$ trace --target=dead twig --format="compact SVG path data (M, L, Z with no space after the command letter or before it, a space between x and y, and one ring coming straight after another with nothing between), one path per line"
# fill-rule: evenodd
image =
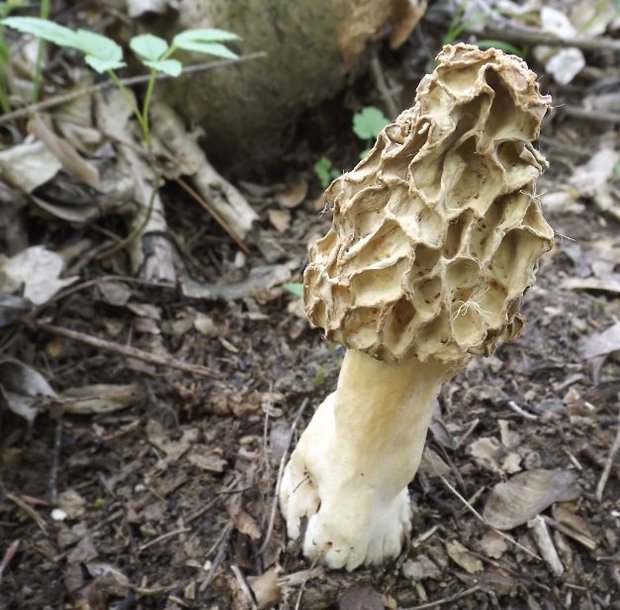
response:
M606 122L620 124L620 113L598 110L590 110L576 106L568 105L558 107L558 111L566 116L596 122Z
M541 557L524 546L510 536L499 530L489 525L480 514L444 477L439 477L443 483L465 506L477 519L507 541L537 560L541 560Z
M307 396L302 402L293 420L290 432L285 449L281 458L278 470L276 486L270 514L270 518L264 540L258 552L259 557L265 552L272 536L277 510L278 501L283 473L288 455L288 451L292 442L298 423L302 416L309 401Z
M538 421L538 416L527 411L521 407L513 400L508 400L506 404L507 404L510 409L524 418L533 421Z
M152 540L139 546L139 551L141 552L154 545L169 538L191 531L191 528L183 527L176 530L163 534Z
M252 610L257 610L258 608L253 594L243 574L239 568L236 564L231 564L230 567L241 590L248 601Z
M213 548L218 548L217 553L214 559L205 580L201 584L199 588L199 593L203 594L215 576L216 570L223 559L226 551L226 545L233 529L232 523L227 523L215 544L209 552L207 556L211 553Z
M599 544L589 536L575 530L563 524L548 516L542 516L546 523L566 536L581 544L586 548L592 551L596 549Z
M50 109L60 105L68 103L80 97L113 88L117 86L114 82L108 80L96 85L54 97L0 116L0 125L19 119L26 118L35 113ZM205 62L185 67L181 76L188 74L205 71L219 67L241 63L251 60L266 57L266 52L257 52L242 56L236 59ZM145 83L150 80L150 75L139 75L118 80L127 87ZM155 80L162 80L171 78L168 74L158 73Z
M235 242L242 252L249 257L251 253L248 247L240 238L235 231L229 224L216 207L210 205L200 193L181 178L177 178L176 181L183 190L210 215L211 215L220 226Z
M301 606L301 602L303 597L303 593L305 589L305 587L311 576L314 572L314 568L315 568L318 562L318 557L313 560L310 568L307 572L308 577L303 580L300 587L295 605L294 610L300 610Z
M399 115L399 110L395 101L393 93L388 86L385 77L380 61L376 53L374 54L371 60L370 67L374 83L385 104L389 119L393 121Z
M451 603L468 596L480 590L481 589L480 585L475 585L465 590L453 595L437 600L406 608L402 610L420 610L439 607L443 605Z
M233 487L238 483L238 479L236 476L225 488L225 489L217 493L213 499L203 506L195 511L184 520L187 524L191 523L203 515L213 507L217 502L221 500L222 496L227 494L232 493ZM210 553L205 554L208 556Z
M43 532L47 532L47 525L44 519L33 509L25 502L19 497L15 495L10 493L5 490L6 497L29 516Z
M188 363L169 356L165 356L149 353L134 347L122 345L83 333L44 322L35 322L37 328L54 335L59 336L126 357L143 361L153 365L176 369L201 377L212 378L220 378L220 373L202 365Z
M0 564L0 582L1 584L3 574L6 569L16 554L20 544L20 539L15 539L9 546L5 553L1 563Z
M466 29L465 31L480 37L489 37L519 44L532 45L541 45L554 47L575 47L585 51L611 51L620 52L620 40L603 37L590 38L584 37L560 37L540 31L530 30L518 30L512 27L504 28L500 28L487 25L482 33Z
M62 413L60 413L57 418L52 455L52 461L49 478L49 495L50 501L53 505L57 503L58 495L57 483L61 449L63 426L63 420Z
M618 422L618 426L615 439L612 445L612 447L606 461L599 480L596 487L596 496L600 503L601 500L610 475L615 457L620 449L620 414L619 412Z

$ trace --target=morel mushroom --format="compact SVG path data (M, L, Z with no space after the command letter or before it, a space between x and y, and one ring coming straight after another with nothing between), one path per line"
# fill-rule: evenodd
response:
M327 235L311 246L304 278L305 305L311 323L325 330L326 337L347 347L336 389L318 408L287 464L280 489L280 503L290 538L299 538L303 518L308 518L303 547L305 556L320 559L330 567L351 569L398 555L411 527L408 485L418 469L434 403L441 385L465 365L472 354L490 355L499 341L514 340L522 328L522 319L517 313L525 290L532 283L540 255L553 247L553 231L542 216L534 182L548 164L531 143L538 136L541 121L550 104L550 97L540 95L536 77L520 59L492 48L484 52L471 45L446 46L438 56L438 66L418 87L415 105L382 131L369 155L353 170L335 180L324 194L325 203L333 209L333 224Z

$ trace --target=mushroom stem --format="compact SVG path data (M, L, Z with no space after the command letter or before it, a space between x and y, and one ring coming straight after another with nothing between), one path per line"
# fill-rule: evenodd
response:
M334 399L335 432L352 460L349 464L335 464L349 476L357 476L360 469L374 479L365 484L382 491L381 496L392 498L405 488L413 478L419 466L435 400L442 384L449 375L450 368L435 361L421 362L415 357L398 364L388 363L377 360L359 351L348 349L344 358Z
M347 350L336 390L321 404L300 440L285 471L280 498L290 537L297 538L300 533L300 522L303 517L309 518L304 544L304 553L309 557L320 557L332 568L345 567L350 570L363 563L377 563L400 552L403 540L410 531L410 508L407 486L418 469L435 400L442 383L451 376L455 367L432 360L423 363L414 357L398 364L379 361L357 350Z

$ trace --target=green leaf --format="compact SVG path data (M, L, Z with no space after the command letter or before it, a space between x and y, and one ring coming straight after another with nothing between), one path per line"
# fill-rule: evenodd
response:
M81 29L76 32L76 42L75 47L86 54L86 62L98 72L119 68L124 66L122 48L113 40L103 35L86 30Z
M103 59L90 55L85 55L85 62L94 70L98 73L102 73L106 72L110 70L115 70L123 67L126 65L124 62L114 61Z
M292 294L298 297L303 297L303 293L304 289L303 284L298 282L288 283L281 284L283 288Z
M56 44L62 46L76 48L76 33L71 29L48 20L34 17L9 17L2 20L2 24L18 31L22 33L31 35Z
M507 42L499 40L487 39L489 40L477 40L475 44L481 48L481 49L496 48L515 55L522 57L524 56L524 50L517 47Z
M325 383L327 375L325 370L321 365L318 370L316 372L313 378L313 383L316 385L321 385Z
M331 180L334 173L333 165L331 161L325 157L322 157L314 164L313 169L315 174L324 188L328 186Z
M174 37L172 45L181 48L186 48L182 45L188 42L224 42L237 40L241 40L240 37L233 33L225 30L214 28L200 28L196 29L192 29L181 32Z
M173 41L173 45L184 50L221 57L227 59L237 59L238 55L222 44L218 43L186 40L179 44Z
M155 70L169 75L173 77L177 77L181 74L182 70L182 64L179 60L173 59L165 59L167 60L151 61L143 61L144 65Z
M155 62L161 58L169 49L168 43L162 38L148 33L133 37L130 41L130 47L140 58L151 62Z
M29 34L61 46L77 49L86 55L85 62L98 72L124 67L122 49L117 43L103 35L85 30L74 31L69 28L60 25L48 20L31 17L10 17L2 20L2 23L25 34Z
M360 139L365 140L371 139L377 137L383 127L390 122L378 108L369 106L364 108L353 116L353 131Z

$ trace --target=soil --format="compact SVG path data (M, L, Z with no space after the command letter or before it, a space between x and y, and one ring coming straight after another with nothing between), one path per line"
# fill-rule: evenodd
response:
M0 592L0 607L8 609L199 608L216 610L274 607L285 609L442 608L579 609L620 608L620 472L616 455L602 493L596 494L619 429L620 359L613 353L587 360L582 341L614 324L620 314L617 283L596 289L568 286L566 279L594 277L603 260L613 276L620 264L620 226L614 215L600 210L592 197L547 214L557 233L557 248L543 259L536 284L524 298L525 331L515 343L502 345L492 357L476 359L443 388L428 445L430 458L410 486L414 515L411 542L396 561L350 573L326 570L303 559L299 543L288 541L274 497L279 465L320 401L334 388L343 350L328 344L305 322L298 298L277 284L228 301L187 299L174 287L146 285L126 275L125 257L87 262L80 270L81 281L35 313L55 326L208 367L214 374L205 377L119 355L102 347L88 346L30 321L5 327L0 343L2 357L13 357L43 373L62 398L42 405L32 427L6 410L1 411L0 554L5 554ZM221 286L244 280L251 268L286 264L293 282L300 280L308 240L328 229L330 218L316 210L321 188L307 168L265 186L248 185L245 192L261 216L248 257L241 257L234 243L176 190L167 191L168 222L183 263L192 276ZM520 472L542 469L572 474L579 487L578 497L541 509L564 572L554 573L526 523L509 530L507 542L479 518L493 488ZM542 146L552 165L543 188L552 192L566 184L575 167L596 152L604 138L618 138L611 124L556 117L546 121ZM70 413L67 390L97 384L130 385L131 398L120 409L92 414ZM290 211L291 225L279 232L268 220L267 210L278 208L278 193L299 180L310 185L308 197ZM56 249L74 240L69 226L32 217L25 224L29 240ZM544 80L558 104L578 98L586 84L560 89ZM90 392L109 408L118 406L103 387ZM118 218L101 221L106 229L118 229Z

